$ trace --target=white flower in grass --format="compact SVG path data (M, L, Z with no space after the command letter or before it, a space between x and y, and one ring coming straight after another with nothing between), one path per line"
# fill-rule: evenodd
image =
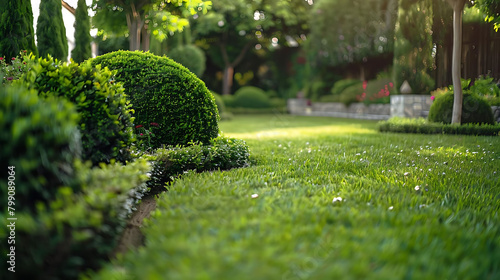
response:
M391 206L387 209L389 210L393 210L393 208L395 207Z
M252 193L251 198L257 198L260 196L257 194L253 194Z
M420 190L420 186L417 185L417 187L416 185L414 189L417 191L418 191Z
M332 203L341 202L342 202L342 198L340 197L337 197L333 198L333 199Z
M410 173L409 172L405 172L404 175L404 176L408 176Z

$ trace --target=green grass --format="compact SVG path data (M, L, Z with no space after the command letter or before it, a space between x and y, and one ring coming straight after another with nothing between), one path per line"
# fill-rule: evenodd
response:
M123 256L93 277L104 279L500 279L500 137L453 136L447 135L417 135L377 133L375 122L326 118L268 115L264 116L237 116L231 121L219 124L225 135L245 139L257 164L249 168L198 174L190 173L173 183L158 200L158 208L145 228L146 246Z

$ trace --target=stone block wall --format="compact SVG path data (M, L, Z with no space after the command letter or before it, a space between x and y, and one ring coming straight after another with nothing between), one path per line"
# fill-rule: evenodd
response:
M430 107L432 104L431 96L427 95L391 95L391 102L390 117L406 117L410 118L427 117Z

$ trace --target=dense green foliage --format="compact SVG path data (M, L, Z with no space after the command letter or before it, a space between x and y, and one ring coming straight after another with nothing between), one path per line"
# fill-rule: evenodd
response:
M237 90L234 95L231 103L231 107L240 108L267 108L271 107L270 99L262 89L256 87L250 86L245 86Z
M217 93L213 91L211 91L212 94L216 103L218 111L221 121L228 120L232 118L232 113L229 112L226 108L225 102L222 96ZM232 98L232 96L225 96L228 97Z
M175 181L159 198L156 212L144 228L147 241L145 247L129 253L91 279L152 279L156 277L182 279L382 279L495 279L500 277L500 227L500 206L498 202L500 173L500 137L490 137L442 135L413 135L377 133L374 122L331 118L267 115L263 116L236 116L233 121L220 123L221 129L230 136L245 139L258 162L250 167L223 172L190 173Z
M199 77L203 75L206 65L205 66L206 60L205 53L198 47L194 45L184 45L175 48L168 52L168 57L184 66Z
M66 187L59 188L55 198L46 206L37 208L36 214L21 211L17 206L28 202L16 195L16 248L16 273L4 272L5 279L78 279L79 274L90 269L96 269L109 260L109 256L116 245L118 238L125 226L126 220L138 201L144 195L147 190L145 183L149 169L148 164L142 159L124 166L120 164L101 165L92 169L80 164L76 166L77 180L81 189L80 191L73 191ZM0 250L1 255L2 267L5 271L7 252L3 245ZM0 239L6 240L9 233L7 227L0 227ZM20 172L15 181L22 180L20 166L15 170ZM8 217L1 211L0 216L4 220Z
M73 170L73 161L80 156L80 136L77 129L78 115L73 105L69 102L52 98L45 100L40 98L36 91L17 86L0 86L0 128L2 132L0 136L0 168L5 171L0 174L0 180L5 187L0 189L0 199L7 203L7 189L8 167L12 166L15 180L15 200L21 202L15 204L17 210L35 210L36 202L46 202L54 198L59 186L72 186ZM1 212L7 211L7 207L2 207Z
M33 53L37 56L38 52L35 43L35 36L33 26L33 16L31 4L31 1L15 0L0 0L0 6L2 9L0 12L0 57L4 57L6 59L10 59L17 56L21 51L25 50Z
M385 53L392 53L394 47L395 1L387 0L341 1L335 0L321 0L313 5L313 10L310 14L310 31L307 49L311 53L317 54L315 58L319 64L324 64L334 66L338 66L350 63L357 63L367 61L372 57L378 56Z
M219 137L210 141L209 145L201 145L195 144L185 147L172 147L165 149L158 149L155 154L155 160L148 185L153 192L164 190L167 183L171 182L176 178L191 170L198 172L217 170L228 170L234 168L246 167L250 164L248 147L244 141L236 139L232 139L224 137Z
M467 92L463 94L463 104L461 120L462 124L472 123L483 124L495 124L491 107L486 100L474 94L472 94ZM451 91L436 98L431 106L428 117L429 121L447 124L451 123L453 108L454 96Z
M498 136L500 132L500 124L492 125L480 125L472 123L464 124L459 126L455 125L432 122L430 122L422 118L411 119L405 118L392 118L387 121L383 121L378 124L379 131L383 132L406 133L431 134L450 134L471 135L475 135Z
M432 4L433 0L413 1L399 0L398 22L396 25L395 37L396 39L394 51L394 76L395 86L398 91L405 80L409 83L413 94L427 94L433 89L435 82L429 74L433 67L432 48L432 25L433 27Z
M37 22L37 28L36 32L37 36L37 46L40 57L45 57L49 55L62 61L66 61L68 57L68 45L64 23L62 16L62 6L61 1L55 0L45 0L40 2L40 13Z
M342 79L344 80L340 80L335 83L331 90L331 94L334 95L339 95L347 88L355 85L357 86L361 86L362 83L363 82L358 79Z
M78 2L76 10L74 28L75 26L75 48L71 51L71 56L74 61L78 63L82 62L87 59L92 57L91 47L91 43L92 39L90 33L90 18L88 14L88 8L86 4L85 0L78 0Z
M495 23L494 24L494 28L497 33L500 28L500 1L498 0L478 0L474 1L477 7L485 14L486 14L486 21Z
M123 82L126 93L133 106L136 125L148 125L152 123L158 123L160 128L157 133L155 143L169 145L186 145L190 142L198 142L207 143L218 135L218 123L219 117L214 98L203 82L183 66L165 57L160 57L149 53L122 51L118 51L97 57L91 61L92 65L100 65L116 71L116 80Z
M19 80L33 88L38 90L41 96L62 96L75 103L81 118L79 126L82 137L82 160L90 160L95 164L102 162L109 163L113 158L123 163L130 159L130 149L133 142L131 109L121 85L113 80L112 72L107 69L93 68L89 62L80 64L74 63L62 64L50 57L46 59L40 58L28 73Z
M340 102L348 106L353 103L358 102L362 102L366 104L386 104L390 102L390 95L395 92L394 86L390 79L382 77L368 81L363 81L347 79L338 81L331 90L332 94L325 96L320 99L320 102Z

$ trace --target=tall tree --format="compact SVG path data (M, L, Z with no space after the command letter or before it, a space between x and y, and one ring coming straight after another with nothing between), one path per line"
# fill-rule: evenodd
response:
M85 0L78 0L75 16L75 21L74 25L75 29L75 48L72 50L71 55L74 61L78 63L82 62L92 56L91 47L91 41L92 39L90 33L90 18L88 14L88 7L86 4Z
M223 70L223 80L222 95L230 95L234 76L235 67L240 64L251 50L263 50L269 47L276 47L287 44L287 38L298 37L305 32L306 15L313 1L263 0L248 1L244 0L219 0L214 2L211 12L194 21L193 28L193 36L204 41L207 46L207 53Z
M428 74L433 70L434 62L432 55L432 50L433 46L432 37L433 16L432 11L432 0L399 0L398 17L395 34L394 64L394 78L395 86L399 89L405 80L409 83L413 93L422 94L426 94L430 92L434 86L434 79Z
M170 0L166 1L160 0L93 0L93 6L96 13L95 17L98 29L112 30L119 24L128 26L129 50L149 50L149 39L151 34L160 40L165 39L171 32L180 31L190 23L187 18L199 12L206 13L212 4L211 1L197 0Z
M37 23L37 45L40 56L44 57L50 54L53 57L65 62L68 58L68 45L65 28L62 16L62 5L60 0L41 0L40 5L40 12Z
M2 11L0 14L0 57L5 57L9 58L17 56L23 49L36 55L39 55L34 40L33 17L31 3L29 0L0 0L0 7L2 7Z

